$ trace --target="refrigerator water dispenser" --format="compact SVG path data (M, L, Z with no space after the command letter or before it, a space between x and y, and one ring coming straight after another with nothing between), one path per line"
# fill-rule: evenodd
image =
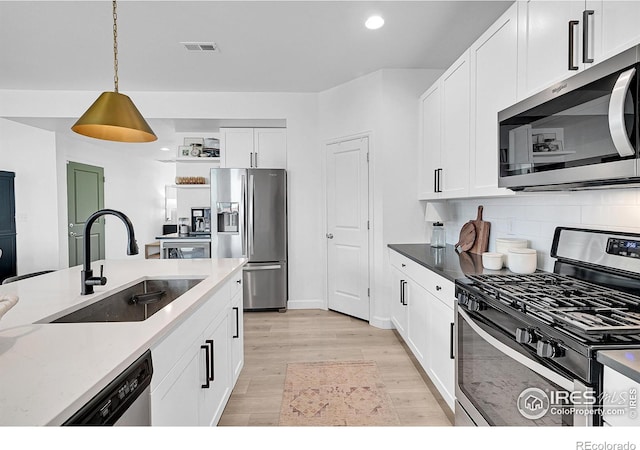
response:
M239 203L229 202L217 202L217 227L218 233L239 233L239 210L240 206Z

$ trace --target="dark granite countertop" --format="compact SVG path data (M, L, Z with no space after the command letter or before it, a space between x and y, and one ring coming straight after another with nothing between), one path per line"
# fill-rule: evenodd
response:
M464 252L458 254L453 245L447 245L443 248L433 248L428 244L388 244L389 248L399 253L423 266L448 279L454 282L456 278L462 278L469 274L487 274L510 273L506 268L498 271L485 269L483 268L481 255Z

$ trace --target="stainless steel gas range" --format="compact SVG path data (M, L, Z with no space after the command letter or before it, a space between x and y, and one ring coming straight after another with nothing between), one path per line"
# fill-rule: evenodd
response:
M456 425L503 425L602 426L601 408L603 367L596 359L598 350L640 348L640 235L636 234L558 227L555 232L551 254L556 260L553 273L474 275L456 281L457 306L456 311Z

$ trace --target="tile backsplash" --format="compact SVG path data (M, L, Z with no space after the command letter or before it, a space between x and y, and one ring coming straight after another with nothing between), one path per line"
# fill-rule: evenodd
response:
M640 188L616 189L536 193L518 193L514 195L501 197L457 200L450 200L446 202L447 219L445 223L447 238L447 243L455 244L458 240L460 229L468 221L476 218L478 205L483 205L483 220L491 222L491 228L489 240L489 251L495 251L495 239L501 237L514 237L528 239L530 247L538 250L538 268L549 271L553 271L554 258L549 255L555 229L558 226L631 232L640 233Z

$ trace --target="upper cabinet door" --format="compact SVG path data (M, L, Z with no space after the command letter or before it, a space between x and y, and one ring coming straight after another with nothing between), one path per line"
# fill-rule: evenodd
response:
M582 60L582 30L581 25L583 13L585 9L585 1L564 1L531 0L520 3L519 16L519 37L518 42L519 48L518 55L520 60L519 69L520 89L519 98L525 98L541 90L554 82L567 78L584 67ZM576 70L569 70L570 64Z
M441 96L442 106L441 128L442 138L441 158L442 168L440 183L443 197L448 198L463 197L468 195L469 189L470 101L470 81L469 54L467 50L445 73L442 78Z
M589 50L596 64L632 46L640 43L640 1L636 0L586 0L586 9L593 12L587 25L589 44L594 50Z
M441 144L441 122L440 118L441 112L440 89L440 85L437 80L436 83L424 93L420 99L420 141L418 198L423 200L428 199L435 199L440 197L438 185L438 171L441 170L440 158Z
M517 102L517 66L518 62L517 35L517 12L518 4L516 3L508 10L472 45L470 54L471 68L471 119L470 186L470 196L477 196L513 194L513 191L498 187L498 112Z
M280 128L254 128L254 167L263 168L277 168L286 169L287 150L286 152L287 142L286 129Z
M253 167L254 153L254 128L220 128L220 134L221 140L220 144L221 150L221 167L230 168L248 168Z

